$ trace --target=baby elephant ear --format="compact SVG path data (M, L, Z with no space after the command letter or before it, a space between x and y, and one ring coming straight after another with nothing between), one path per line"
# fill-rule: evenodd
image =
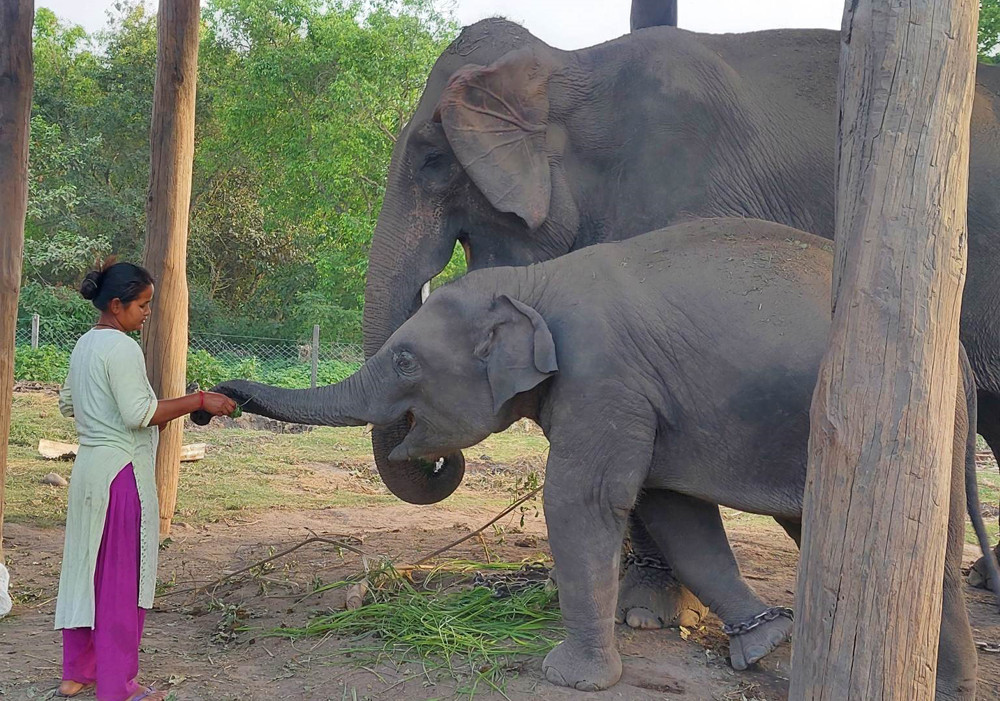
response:
M437 106L436 115L457 158L474 183L498 211L517 214L533 232L547 219L549 210L551 191L550 168L546 145L546 129L549 115L548 80L551 70L532 49L512 52L491 66L468 66L457 71L452 77Z
M476 352L487 361L487 374L493 397L494 412L498 412L503 405L517 394L531 389L558 371L554 341L545 320L534 308L506 295L501 295L495 302L493 313L495 320L488 337Z

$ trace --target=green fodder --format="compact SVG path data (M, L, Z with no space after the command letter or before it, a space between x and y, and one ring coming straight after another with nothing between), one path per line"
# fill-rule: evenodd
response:
M456 561L432 569L419 587L389 566L368 578L373 582L364 604L358 609L338 611L314 618L304 628L280 628L270 634L291 638L337 635L355 638L353 643L341 648L341 652L378 658L387 657L397 662L416 661L445 668L457 679L466 674L472 679L471 694L481 682L498 690L507 673L516 668L516 658L520 656L542 656L553 648L562 637L561 622L556 593L538 582L502 597L495 596L493 590L484 586L468 586L476 570L509 571L514 578L524 563L479 563ZM352 582L339 582L325 587L346 586ZM429 588L432 579L440 582L439 587Z

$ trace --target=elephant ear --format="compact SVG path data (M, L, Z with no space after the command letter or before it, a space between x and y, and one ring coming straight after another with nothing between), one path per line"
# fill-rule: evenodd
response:
M548 216L551 192L550 167L545 145L547 120L549 115L548 80L552 72L533 49L523 49L509 54L490 66L466 66L453 75L439 102L435 117L440 120L447 138L458 160L475 184L497 210L516 214L534 231Z
M495 414L508 401L517 394L531 389L558 371L554 340L544 319L534 308L506 295L501 295L495 301L491 314L493 318L486 337L476 349L476 355L486 361L488 378L493 398L493 407Z

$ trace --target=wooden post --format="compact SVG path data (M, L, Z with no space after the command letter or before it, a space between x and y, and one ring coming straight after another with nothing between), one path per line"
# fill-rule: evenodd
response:
M813 400L790 698L798 700L930 699L934 699L957 381L959 312L965 275L969 131L974 84L978 6L976 0L850 0L844 16L840 68L840 115L833 328Z
M151 129L151 164L147 214L145 265L156 278L153 311L144 333L147 368L152 386L159 398L172 398L184 394L188 337L188 290L186 276L186 253L193 161L199 20L199 0L160 0L158 16L158 50ZM157 456L156 477L160 509L160 534L168 535L175 508L183 433L183 420L173 422L161 432Z
M313 330L311 357L311 387L316 389L318 382L318 365L319 347L320 325L314 325Z
M14 358L18 300L21 277L25 218L27 209L29 122L33 83L32 29L33 21L33 0L0 0L0 579L4 584L0 589L0 616L7 614L10 602L6 589L7 576L3 555L4 490L7 465L14 373Z
M36 313L32 315L31 322L31 349L37 350L39 346L39 338L40 316Z

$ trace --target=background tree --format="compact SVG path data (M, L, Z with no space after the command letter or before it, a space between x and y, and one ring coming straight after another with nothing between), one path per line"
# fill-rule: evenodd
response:
M1000 0L980 0L980 13L978 27L978 51L980 60L991 63L996 63L998 56L998 44L1000 44Z
M934 699L958 367L958 325L965 274L970 121L975 78L975 33L978 5L974 0L852 0L845 11L840 64L840 113L832 332L813 400L790 695L794 699Z
M384 0L365 4L311 0L214 0L205 4L202 19L195 139L196 143L188 257L193 330L263 336L308 337L315 322L324 325L324 338L351 341L359 338L363 283L369 238L381 201L393 139L417 102L430 66L456 32L456 26L428 0ZM111 11L107 28L91 35L42 8L35 29L38 75L33 114L32 198L28 224L24 314L43 311L47 323L77 328L90 318L68 286L77 281L85 262L112 252L137 259L142 249L149 156L149 135L156 53L156 19L138 0L122 0Z

